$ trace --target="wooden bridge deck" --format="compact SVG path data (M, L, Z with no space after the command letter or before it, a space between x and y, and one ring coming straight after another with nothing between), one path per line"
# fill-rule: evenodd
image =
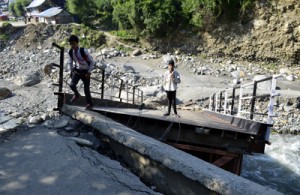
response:
M214 113L207 111L196 111L178 110L179 117L171 114L170 116L163 116L163 111L159 110L153 110L145 109L141 110L134 108L126 108L106 107L96 106L93 110L97 111L120 114L123 115L129 115L138 117L147 118L178 123L191 125L201 127L214 129L244 133L252 135L257 135L259 128L257 125L254 127L250 125L251 127L250 129L249 125L242 125L243 127L236 125L232 123L233 119L229 120L225 118L219 117L220 114ZM237 119L241 121L247 121L244 119ZM250 121L250 124L253 122L254 121Z

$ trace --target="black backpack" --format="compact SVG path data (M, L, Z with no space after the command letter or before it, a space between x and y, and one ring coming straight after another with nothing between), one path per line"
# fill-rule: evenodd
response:
M87 56L84 50L84 48L78 48L80 49L80 53L83 58L88 64L89 66L90 64L90 63L87 58ZM72 60L74 61L73 56L73 49L70 49L69 52L69 54Z

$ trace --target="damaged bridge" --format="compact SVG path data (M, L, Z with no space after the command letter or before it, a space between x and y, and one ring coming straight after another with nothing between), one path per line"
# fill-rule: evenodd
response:
M116 93L106 94L105 84L105 69L101 69L102 73L102 79L93 81L101 83L101 89L93 91L94 110L85 110L83 106L85 101L84 97L80 97L75 104L69 102L72 95L62 91L63 87L63 58L64 48L54 44L61 52L60 65L54 65L60 68L59 91L54 94L58 96L57 110L74 118L93 128L97 137L109 145L113 152L118 156L146 183L157 186L159 192L168 194L279 194L279 193L237 176L241 171L243 155L250 155L254 153L264 153L265 145L270 144L269 139L270 130L272 126L273 108L275 93L277 76L273 76L260 81L256 81L251 85L253 89L249 89L250 85L237 87L214 94L211 98L210 110L194 111L179 111L180 117L173 115L164 117L162 111L145 107L143 103L143 93L133 86L126 86L121 80L118 86L110 86L110 92L114 89ZM256 113L255 108L255 101L260 98L269 98L269 109L267 113ZM267 80L271 80L270 93L264 91L261 95L256 85ZM265 121L263 115L267 116ZM246 113L246 109L251 110Z

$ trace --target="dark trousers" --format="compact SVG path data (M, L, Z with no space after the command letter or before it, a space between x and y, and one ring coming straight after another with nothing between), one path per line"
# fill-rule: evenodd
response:
M80 73L74 72L72 78L70 85L70 87L74 93L76 97L80 95L77 89L77 85L79 81L79 80L83 80L82 81L84 85L84 91L86 99L86 102L91 105L93 105L92 100L91 94L90 91L90 78L88 78L85 76L86 72Z
M172 102L173 104L174 114L177 114L176 105L176 91L166 91L167 95L168 103L168 113L170 114L171 108Z

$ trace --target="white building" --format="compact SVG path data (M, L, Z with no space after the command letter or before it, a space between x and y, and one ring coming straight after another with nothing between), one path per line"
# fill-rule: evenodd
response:
M27 18L27 22L34 23L38 23L57 24L68 23L73 22L73 19L70 13L60 7L50 7L49 4L54 2L52 2L48 3L47 0L33 0L30 5L26 6L27 11L26 18Z

